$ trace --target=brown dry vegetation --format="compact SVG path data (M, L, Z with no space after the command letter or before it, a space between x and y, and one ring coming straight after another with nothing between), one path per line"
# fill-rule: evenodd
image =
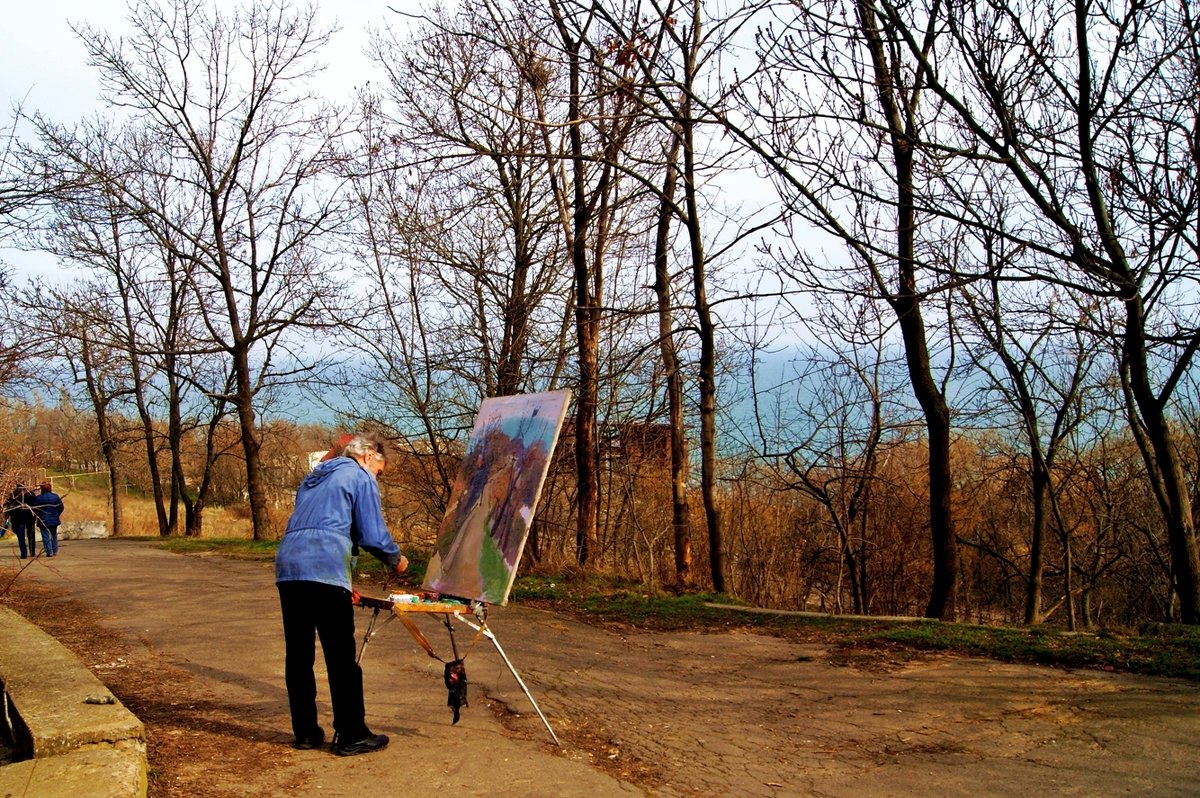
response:
M868 477L869 494L855 511L848 511L846 487L859 464L845 461L810 473L829 486L828 506L799 488L795 476L777 463L747 458L726 460L720 498L724 514L728 593L756 605L778 608L885 615L919 615L927 603L932 569L922 442L902 436L889 444ZM1081 625L1135 626L1171 618L1176 603L1165 566L1169 561L1162 524L1136 448L1128 441L1108 441L1060 460L1055 476L1061 523L1048 532L1044 604L1050 623L1063 625L1072 611ZM969 621L1021 623L1025 600L1031 514L1028 477L1022 454L997 437L961 438L953 449L958 477L954 506L960 538L960 617ZM652 591L675 587L667 453L658 446L631 446L622 438L613 438L601 466L601 530L589 569L637 580ZM108 519L106 484L85 415L67 408L34 407L0 412L0 420L13 431L0 446L0 471L12 481L53 475L67 502L69 520ZM453 454L438 461L425 451L399 443L381 483L389 523L403 547L422 549L433 544L455 464ZM568 441L558 449L521 568L523 573L559 573L575 566L574 485ZM268 426L263 440L275 529L280 532L290 510L291 492L307 468L307 453L325 449L334 435L326 430L275 422ZM249 537L249 512L240 492L241 461L231 453L218 461L223 498L205 509L203 533L206 537ZM123 453L125 535L158 535L146 469L133 439ZM702 503L692 497L692 588L710 586ZM852 599L856 587L862 608Z

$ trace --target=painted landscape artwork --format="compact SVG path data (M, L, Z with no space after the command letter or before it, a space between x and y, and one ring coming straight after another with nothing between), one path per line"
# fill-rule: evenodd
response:
M483 400L450 499L422 588L447 595L498 605L506 604L568 405L570 390L559 391L491 398Z

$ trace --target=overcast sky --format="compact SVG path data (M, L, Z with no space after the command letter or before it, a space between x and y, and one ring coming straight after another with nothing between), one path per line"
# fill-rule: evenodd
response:
M96 84L86 65L82 49L68 26L68 20L80 20L85 13L88 19L122 18L124 6L116 2L77 0L16 0L6 4L4 23L0 27L0 88L8 106L18 103L54 111L57 119L59 110L92 108L96 91Z
M6 0L0 28L0 113L11 120L11 107L20 104L28 111L39 110L56 122L71 123L97 110L99 88L94 69L87 66L83 46L69 25L83 23L117 34L127 32L128 3L124 0ZM321 59L330 66L313 87L333 101L350 100L354 88L372 78L372 65L362 52L367 42L366 28L402 24L403 18L390 11L389 7L416 13L422 4L416 0L315 0L321 25L328 26L337 23L340 28ZM45 272L50 266L41 255L0 248L0 259L24 273ZM226 11L245 4L235 0L216 0L217 6Z
M95 27L117 33L127 30L128 4L123 0L8 0L0 30L0 92L8 105L18 101L48 113L60 122L82 116L94 107L98 89L93 70L87 66L81 44L70 28L70 23L88 22ZM347 97L352 86L363 83L370 64L361 53L366 42L365 28L369 24L377 27L403 19L390 11L389 7L417 11L417 0L317 0L319 18L326 26L336 21L341 28L325 53L332 75L322 79L331 87L346 85ZM236 0L216 0L222 10L238 7Z

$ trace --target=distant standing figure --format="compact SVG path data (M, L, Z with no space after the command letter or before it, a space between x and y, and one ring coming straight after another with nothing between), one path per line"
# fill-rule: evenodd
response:
M3 531L0 535L1 538L13 529L12 511L16 508L16 503L19 498L19 493L15 490L4 500L3 509L4 520L3 523Z
M43 552L49 557L55 557L58 552L58 531L64 506L61 497L53 491L51 482L46 481L40 484L40 493L31 502L38 529L40 530L43 544Z
M36 550L34 530L34 515L31 505L35 495L22 484L18 484L11 493L4 508L19 543L21 559L36 556Z

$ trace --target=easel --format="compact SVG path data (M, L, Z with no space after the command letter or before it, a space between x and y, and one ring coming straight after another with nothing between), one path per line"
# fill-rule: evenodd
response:
M377 632L376 621L380 612L389 611L381 627L397 617L430 656L446 664L446 682L457 722L458 691L467 682L455 681L454 668L462 665L454 636L453 620L465 624L477 632L469 650L484 636L490 640L544 724L556 746L561 743L487 623L487 606L506 604L529 528L569 403L570 391L564 389L525 395L486 398L481 403L425 575L422 594L406 593L393 594L387 599L358 598L359 604L374 610L358 656L360 662L368 640ZM454 659L448 662L439 657L410 616L415 613L440 616L449 633ZM469 597L451 600L448 596Z
M556 746L561 745L554 731L531 693L487 624L487 605L480 602L467 603L450 600L427 601L420 598L419 594L400 594L410 595L417 599L413 601L396 601L389 599L360 596L357 601L360 606L372 609L372 615L356 659L360 664L367 644L375 634L394 619L399 618L419 645L433 658L443 661L434 651L433 647L410 616L414 614L439 615L449 634L453 658L460 659L454 634L452 619L468 626L477 632L467 652L471 650L481 637L486 637L491 642L535 710ZM385 610L389 613L382 623L377 624L378 616Z

